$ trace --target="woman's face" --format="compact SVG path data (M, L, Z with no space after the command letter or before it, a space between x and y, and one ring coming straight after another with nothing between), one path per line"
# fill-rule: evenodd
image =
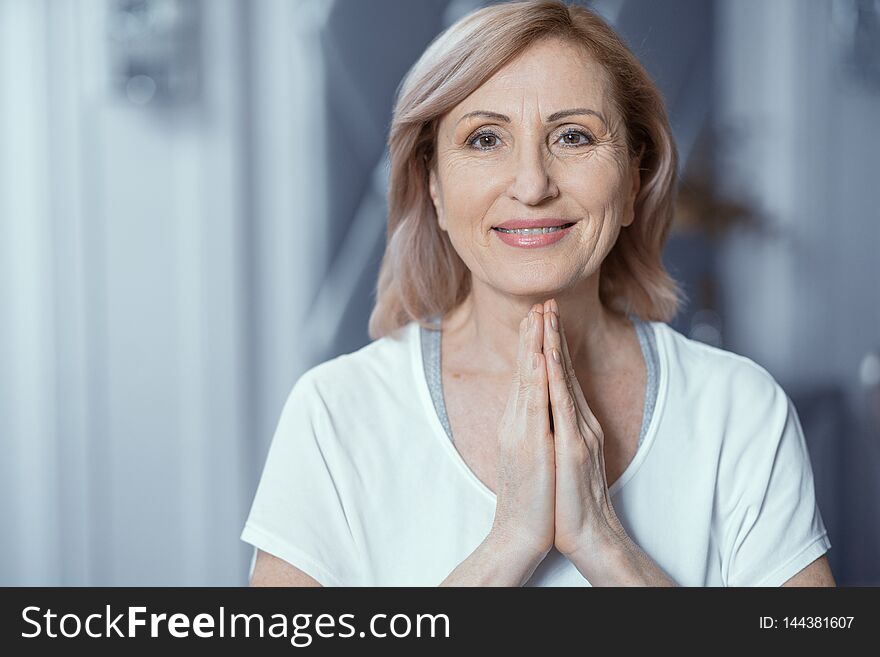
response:
M430 190L440 224L474 278L510 294L535 295L566 288L595 274L616 240L620 229L633 221L633 202L638 190L637 162L628 158L624 123L612 104L610 80L602 67L578 48L556 39L538 42L510 62L443 117L438 125L436 170L430 171ZM501 234L495 227L511 220L549 219L575 224L556 235Z

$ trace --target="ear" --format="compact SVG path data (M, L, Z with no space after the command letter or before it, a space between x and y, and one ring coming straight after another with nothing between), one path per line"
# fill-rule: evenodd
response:
M640 190L641 184L640 169L641 153L631 160L630 167L631 186L627 202L623 226L628 226L633 223L635 216L635 201Z
M444 214L442 210L442 203L440 198L438 181L435 173L433 169L429 169L429 192L436 212L439 227L445 231L446 229L446 223Z

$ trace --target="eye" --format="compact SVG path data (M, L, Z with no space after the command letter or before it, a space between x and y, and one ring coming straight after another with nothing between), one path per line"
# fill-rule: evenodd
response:
M574 141L569 141L563 144L567 148L583 146L588 145L594 142L592 136L588 133L582 130L576 129L569 129L560 135L558 139L566 139L570 137L578 138L582 137L582 139L577 139Z
M490 130L481 130L470 137L467 141L468 145L482 151L488 151L493 150L497 143L501 138L498 134ZM570 140L562 144L567 148L575 148L589 145L595 142L594 138L587 132L581 129L570 128L560 135L556 140L565 139Z
M483 130L469 137L467 144L473 147L475 142L479 140L488 140L486 141L480 141L480 146L488 146L487 148L477 147L477 150L487 151L492 150L495 144L491 143L487 143L487 141L491 142L491 140L500 140L500 136L490 130Z

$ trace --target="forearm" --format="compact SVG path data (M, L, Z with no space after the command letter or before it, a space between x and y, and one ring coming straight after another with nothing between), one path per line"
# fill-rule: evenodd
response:
M601 545L584 548L568 557L593 586L647 586L651 587L678 586L623 530L602 540Z
M676 582L671 578L634 542L627 536L621 542L617 550L612 550L612 563L616 566L609 570L605 578L610 582L602 585L609 586L641 586L658 587L677 586Z
M543 558L543 555L534 554L517 546L499 534L490 532L480 545L441 582L440 586L503 586L514 587L521 586L527 581Z

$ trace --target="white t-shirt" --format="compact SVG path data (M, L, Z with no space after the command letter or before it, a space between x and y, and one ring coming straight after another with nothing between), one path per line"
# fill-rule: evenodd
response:
M296 381L283 408L241 539L255 547L251 568L259 548L293 564L326 586L436 586L482 542L492 526L496 497L463 461L438 417L425 376L418 322L411 322L389 335L309 369ZM647 322L655 337L659 369L656 404L637 454L609 490L611 502L628 535L677 583L684 586L779 586L832 547L816 502L810 459L797 413L786 393L766 370L748 358L685 337L663 322ZM569 560L553 548L528 580L526 586L591 586Z

